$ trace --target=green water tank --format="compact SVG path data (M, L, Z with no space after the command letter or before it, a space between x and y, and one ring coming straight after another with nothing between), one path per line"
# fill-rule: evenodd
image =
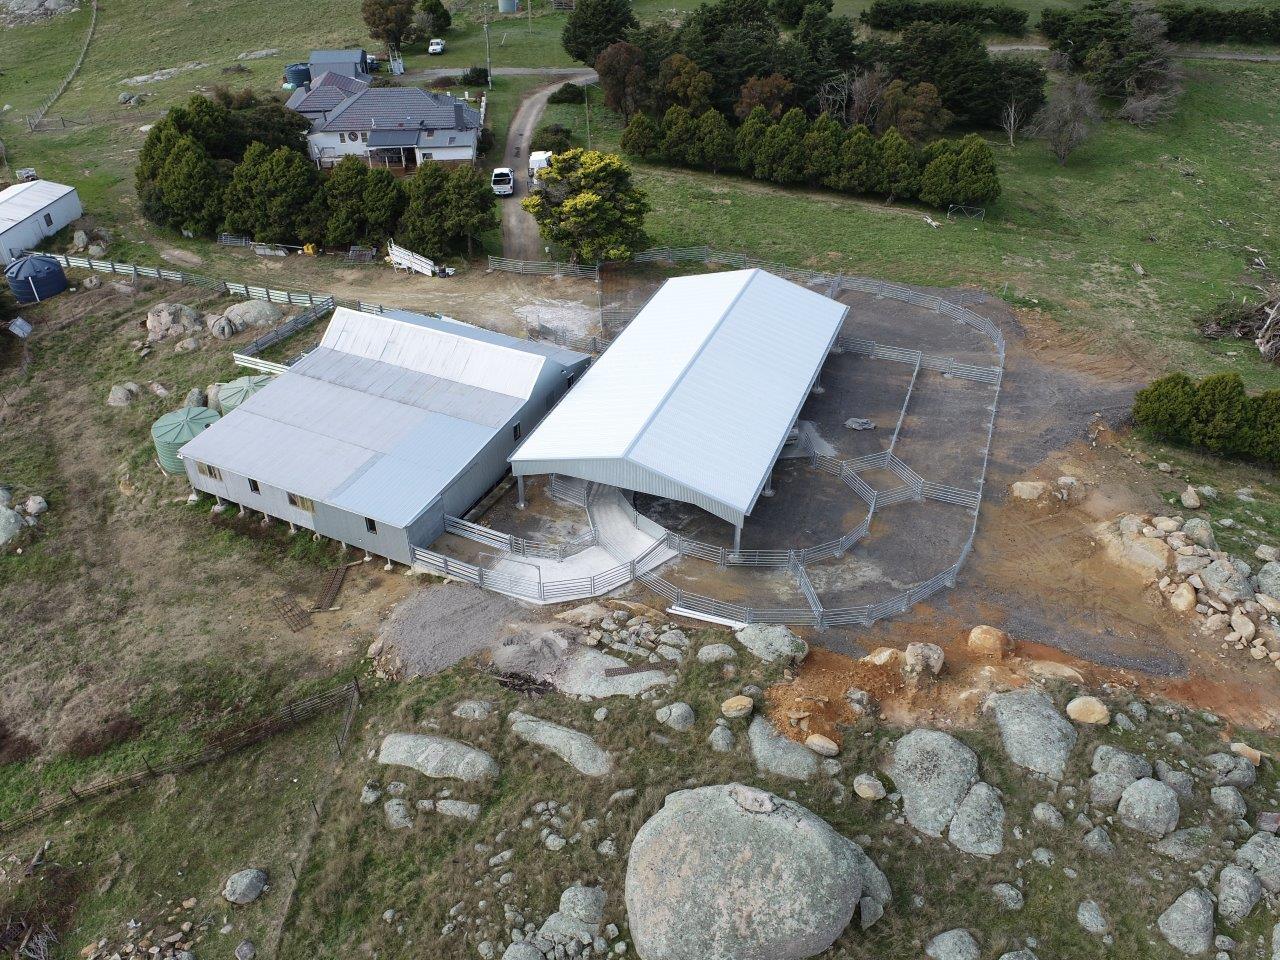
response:
M182 446L220 419L218 412L205 407L184 407L160 417L153 425L151 432L159 463L164 471L172 475L182 475L185 471L178 452Z
M217 397L217 403L223 415L228 414L268 384L274 379L271 375L261 374L241 377L223 385L219 389Z

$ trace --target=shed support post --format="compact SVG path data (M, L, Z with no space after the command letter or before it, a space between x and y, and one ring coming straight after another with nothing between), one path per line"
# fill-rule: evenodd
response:
M517 475L517 482L518 498L517 505L518 509L524 509L526 505L524 483L524 475Z
M741 546L742 523L736 523L734 530L734 541L733 552L736 554L740 552Z
M772 474L770 473L766 479L764 488L761 492L761 495L767 498L775 496L775 491L772 485Z

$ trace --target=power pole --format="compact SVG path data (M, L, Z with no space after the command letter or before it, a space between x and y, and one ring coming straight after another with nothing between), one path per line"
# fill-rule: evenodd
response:
M533 5L532 0L525 0L528 16L527 20L528 26L528 31L531 35L532 29L532 7Z
M492 70L490 40L490 27L487 6L483 6L484 18L483 25L485 38L486 52L486 69L488 80L488 86L491 90L493 85L492 78Z
M588 151L592 149L591 141L590 122L590 102L589 91L584 91L586 95L584 100L584 104L586 113L586 127L587 145Z

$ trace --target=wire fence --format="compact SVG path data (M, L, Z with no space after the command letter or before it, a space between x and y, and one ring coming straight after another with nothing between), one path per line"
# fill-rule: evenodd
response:
M0 834L4 834L87 801L139 788L162 776L180 773L226 757L233 753L259 743L315 717L343 706L348 708L341 734L334 739L339 753L346 744L361 695L358 681L353 681L299 700L288 702L263 719L234 731L213 738L204 749L155 766L147 762L143 769L94 782L86 786L69 788L67 793L47 800L36 807L0 823Z
M71 69L50 98L45 101L32 115L27 118L27 124L30 132L34 132L40 124L51 107L62 95L78 73L82 66L95 33L98 14L98 0L92 0L90 22L79 54Z

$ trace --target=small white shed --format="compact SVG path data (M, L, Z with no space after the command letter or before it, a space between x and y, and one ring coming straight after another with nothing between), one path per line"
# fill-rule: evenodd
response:
M38 180L14 185L0 192L0 266L5 266L25 251L36 247L46 238L53 235L83 215L83 209L75 188L45 180Z

